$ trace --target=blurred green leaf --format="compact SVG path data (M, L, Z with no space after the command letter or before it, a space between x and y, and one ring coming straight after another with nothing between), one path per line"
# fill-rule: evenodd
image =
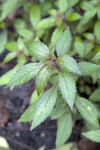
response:
M4 51L5 45L7 42L7 37L8 35L6 30L2 30L4 31L1 31L0 36L0 54Z

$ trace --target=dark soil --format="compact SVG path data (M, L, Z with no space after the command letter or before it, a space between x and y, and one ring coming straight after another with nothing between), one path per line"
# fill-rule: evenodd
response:
M21 123L17 122L17 121L25 109L28 107L30 99L30 96L35 87L34 80L34 79L29 82L21 86L15 88L11 91L9 88L1 87L0 88L0 122L0 136L1 136L5 137L9 144L12 149L13 150L39 150L37 149L44 145L46 146L46 150L50 150L53 148L55 148L56 128L56 122L55 120L51 121L49 117L44 123L43 123L32 131L30 132L31 121L30 123ZM69 140L70 142L72 141L78 144L79 150L100 150L100 144L97 144L90 141L86 139L81 139L80 133L83 122L77 121L74 128L71 136ZM4 65L3 66L0 62L0 76L12 68L13 68L16 63L16 59ZM7 52L6 50L0 57L0 61L2 61Z

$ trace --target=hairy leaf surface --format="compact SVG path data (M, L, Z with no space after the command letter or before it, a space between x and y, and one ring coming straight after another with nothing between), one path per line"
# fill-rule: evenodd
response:
M12 77L8 85L10 87L14 87L25 83L26 82L27 82L36 76L37 74L43 66L43 64L41 63L30 63L28 64L27 64L20 68Z
M47 67L49 66L44 66L46 67L43 67L41 71L40 71L36 77L35 83L36 81L36 88L39 95L44 89L50 76L50 68Z
M64 74L66 73L60 73L59 76L59 84L60 90L65 100L70 107L72 109L73 109L73 105L75 100L76 92L76 88L75 83L71 75L68 73Z
M33 54L38 57L44 57L42 58L47 57L49 56L49 50L47 46L43 43L39 41L30 41L26 43L26 46L29 51Z
M76 102L76 106L83 118L93 125L97 127L99 127L98 114L98 112L94 105L89 101L84 98L80 97L77 97Z
M75 59L68 55L65 55L61 57L58 57L57 62L61 69L63 69L63 70L75 73L81 74L81 73L78 66L77 61L76 63Z
M56 102L57 96L57 87L53 86L53 87L49 89L49 90L45 92L38 102L36 110L34 116L31 128L31 130L37 126L41 123L48 117L52 110Z
M58 56L66 54L69 50L71 45L72 39L71 33L69 29L69 28L68 26L67 30L64 31L58 39L56 45L56 51Z

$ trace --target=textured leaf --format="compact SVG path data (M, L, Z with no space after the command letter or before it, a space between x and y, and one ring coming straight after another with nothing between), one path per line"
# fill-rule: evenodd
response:
M82 135L91 140L95 142L96 142L100 143L100 130L98 129L99 130L94 130L84 133L82 133Z
M82 57L84 57L85 52L85 48L84 44L81 39L80 37L75 37L75 43L74 44L76 52Z
M71 109L73 109L73 106L75 99L76 92L76 88L75 83L71 75L67 73L66 74L64 73L60 73L59 76L59 84L60 90L66 102L67 102Z
M66 114L66 113L60 117L58 121L57 130L56 145L58 147L62 146L68 139L70 137L72 130L72 121L71 114L70 113Z
M7 41L7 31L5 30L1 32L0 35L0 54L4 51L5 45Z
M92 93L89 98L92 102L95 102L100 101L100 88L98 88L93 92Z
M36 85L36 89L39 95L42 91L43 92L44 89L50 76L50 68L47 67L49 66L44 66L46 67L43 67L41 71L40 71L36 77L36 81L35 79Z
M100 20L98 20L95 25L94 28L94 33L97 39L100 41Z
M68 7L68 0L58 0L58 6L60 10L60 12L65 13L67 11Z
M97 54L94 56L93 60L99 60L100 58L100 49Z
M81 97L77 97L76 102L76 106L83 118L93 125L97 127L99 127L98 114L98 112L94 105L89 101Z
M37 126L41 123L48 117L52 110L55 104L57 96L57 89L54 85L53 87L49 89L49 90L45 92L38 102L36 110L34 116L31 128L31 130Z
M6 56L3 61L3 63L6 63L13 59L17 56L17 52L12 52L7 55Z
M83 76L84 75L88 75L92 72L95 71L95 70L100 68L100 66L92 63L86 62L81 62L79 63L78 64L79 68Z
M76 73L81 74L81 73L78 66L77 61L76 63L75 59L68 55L63 55L65 56L58 57L57 62L61 69L62 69L66 71Z
M41 63L30 63L28 64L27 64L20 68L12 77L8 85L10 87L14 87L25 83L26 82L27 82L36 76L37 74L43 66L43 64Z
M64 31L61 35L57 41L56 46L56 51L58 56L66 54L69 50L71 45L72 39L72 37L68 26L67 30Z
M80 19L81 19L81 15L75 12L72 12L67 18L68 21L76 21Z
M49 55L49 50L47 46L43 43L39 41L28 41L30 42L26 43L26 46L29 51L30 49L30 52L36 56L41 57L48 57Z
M37 102L35 102L29 106L22 115L18 121L19 122L28 122L32 120L33 120L34 115L36 107Z
M30 10L30 20L34 28L36 26L40 20L40 16L41 14L40 9L38 5L33 5Z

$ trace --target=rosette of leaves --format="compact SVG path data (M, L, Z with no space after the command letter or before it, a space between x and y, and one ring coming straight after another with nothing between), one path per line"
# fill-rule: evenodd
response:
M56 50L50 51L48 47L43 43L40 41L30 41L26 43L25 44L29 53L29 54L33 54L37 59L40 62L33 63L29 63L27 64L22 66L19 70L14 73L9 82L8 87L15 88L13 87L18 86L27 82L33 78L35 78L36 89L33 93L31 99L30 105L23 114L19 120L21 122L27 122L32 120L32 123L31 130L33 129L41 123L49 116L54 119L57 119L57 129L56 146L59 147L61 146L67 141L71 134L73 125L72 122L72 116L73 114L77 116L77 112L78 110L83 118L97 129L99 128L99 124L98 117L99 117L97 108L90 102L82 97L76 96L76 85L75 83L78 77L82 75L84 76L86 75L90 75L94 70L98 70L100 67L99 65L94 64L87 62L83 62L77 63L75 59L69 55L72 42L73 38L68 26L67 28L61 35L58 39L56 45ZM45 88L48 82L52 84L50 88L49 89ZM82 134L90 139L88 134ZM95 136L94 139L95 141Z

